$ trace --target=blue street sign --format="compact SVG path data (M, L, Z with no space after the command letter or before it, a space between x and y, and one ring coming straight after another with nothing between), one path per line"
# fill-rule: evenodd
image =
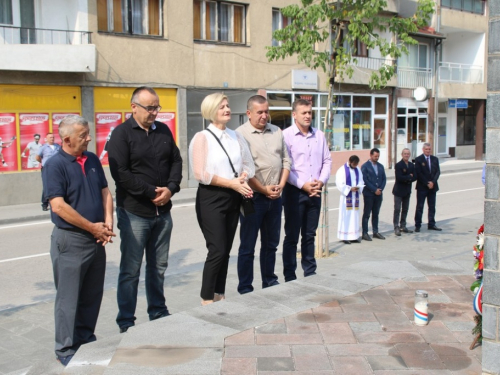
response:
M466 99L449 99L449 108L455 108L464 109L468 108L468 100Z

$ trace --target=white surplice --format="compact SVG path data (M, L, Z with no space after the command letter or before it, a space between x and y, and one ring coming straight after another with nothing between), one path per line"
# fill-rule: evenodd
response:
M352 197L353 205L352 209L347 210L346 203L346 198L350 191L351 187L359 187L359 200L361 204L362 191L364 187L363 175L360 168L357 167L359 178L357 185L356 182L356 175L354 169L349 168L351 179L351 186L346 184L346 180L345 165L343 165L337 170L336 177L336 185L341 194L340 196L339 209L338 232L337 236L339 240L350 240L348 241L356 240L361 236L360 223L360 206L355 210L355 201L356 195L353 191Z

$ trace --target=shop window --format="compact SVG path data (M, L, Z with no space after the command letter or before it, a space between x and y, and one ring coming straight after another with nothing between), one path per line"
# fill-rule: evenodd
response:
M289 127L292 123L292 118L291 109L287 110L269 110L270 116L269 122L279 127L283 130Z
M13 23L12 8L12 0L0 0L0 24L12 25Z
M123 34L144 35L156 35L158 36L162 34L161 25L162 15L161 11L162 7L162 0L97 0L98 30L104 32L111 32Z
M335 98L334 97L334 102L337 108L350 108L351 106L351 96L344 95L340 95Z
M371 96L353 96L353 107L358 108L371 108Z
M280 9L277 9L273 8L272 13L272 29L273 35L276 30L278 30L283 29L291 23L291 18L289 17L284 17L282 14ZM273 38L272 41L272 46L280 46L282 42L278 41Z
M375 97L375 114L380 115L386 114L387 112L387 98L383 97Z
M292 96L291 94L281 93L268 93L267 96L268 101L270 107L292 107Z
M469 101L468 109L457 109L457 146L466 145L475 145L475 133L476 123L475 106L473 105L474 101Z
M386 148L386 133L385 135L386 120L384 119L375 119L374 122L374 147L376 147L380 149L382 148Z
M295 94L295 100L297 100L302 99L310 102L312 106L312 107L316 107L317 105L318 96L317 95L309 94Z
M351 134L350 130L351 126L351 111L337 111L333 117L333 127L331 135L332 141L328 143L331 144L330 150L333 151L351 150Z
M245 37L245 25L246 9L244 5L218 1L198 0L194 0L193 29L194 40L201 40L222 42L243 44L246 42Z

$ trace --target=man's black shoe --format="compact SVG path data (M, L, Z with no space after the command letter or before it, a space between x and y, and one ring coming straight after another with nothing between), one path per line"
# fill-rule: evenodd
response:
M346 240L342 241L345 243L343 244L349 244L350 246L351 242L352 241Z
M401 236L401 231L399 227L395 227L394 231L396 236Z
M437 227L438 226L432 226L427 228L429 229L427 230L442 231L442 229Z
M420 227L415 227L415 232L420 232Z
M401 230L401 232L408 233L413 233L413 231L406 228L407 227L402 227Z
M377 233L379 232L375 233L374 232L373 237L381 240L385 240L385 237L379 233Z
M64 357L57 355L56 357L59 362L64 366L66 367L69 363L73 357L74 355L75 354L71 354L69 355Z
M362 235L362 239L366 241L372 241L372 238L367 234L369 233L363 233Z
M126 333L131 326L123 326L125 327L120 327L120 334L122 333Z
M44 211L48 211L49 210L48 206L42 206L42 210Z

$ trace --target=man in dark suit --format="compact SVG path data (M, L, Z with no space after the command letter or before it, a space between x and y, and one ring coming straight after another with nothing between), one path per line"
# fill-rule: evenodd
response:
M415 168L417 176L417 182L416 186L417 194L417 204L415 216L415 231L420 232L422 221L423 210L425 201L427 198L428 212L428 229L431 230L441 231L443 229L436 227L435 216L436 193L439 189L437 181L440 175L439 159L431 154L431 145L428 143L424 143L423 148L423 154L419 156L415 159Z
M362 221L362 240L372 241L372 240L368 233L368 222L371 214L372 216L372 221L373 237L384 240L386 238L378 232L378 218L381 205L383 200L382 195L383 190L386 184L386 176L384 168L378 161L381 152L376 148L373 148L370 152L370 158L361 168L365 185L363 190L364 206Z
M393 218L394 228L396 236L401 236L401 232L408 233L414 233L406 227L406 219L408 211L411 194L411 186L414 181L416 181L417 177L414 164L410 161L409 161L411 153L408 148L404 148L402 152L402 160L397 163L395 167L395 183L393 188L394 202L394 214Z

